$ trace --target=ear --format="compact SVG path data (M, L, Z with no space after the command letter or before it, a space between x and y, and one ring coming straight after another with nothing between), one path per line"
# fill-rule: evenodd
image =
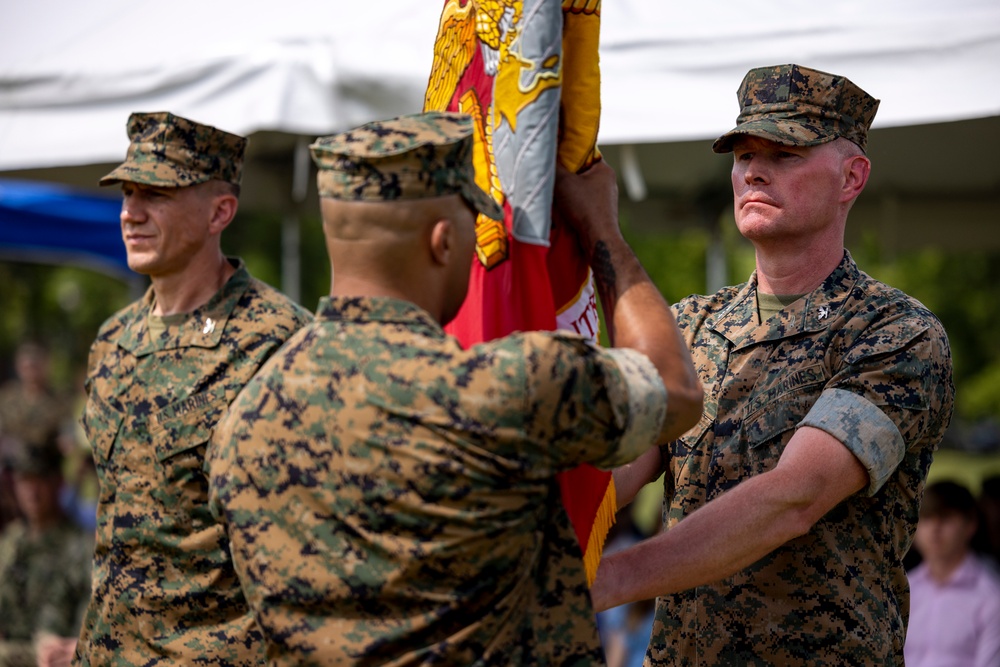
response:
M446 266L450 263L452 251L454 253L454 227L452 222L447 218L441 218L432 225L430 235L430 251L433 262L438 265Z
M210 233L219 234L226 228L227 228L234 218L238 207L238 200L234 195L226 193L215 196L212 201L211 216L209 226Z
M870 174L871 164L870 160L866 156L860 155L855 155L844 160L844 185L842 191L842 202L851 202L859 196L867 183Z

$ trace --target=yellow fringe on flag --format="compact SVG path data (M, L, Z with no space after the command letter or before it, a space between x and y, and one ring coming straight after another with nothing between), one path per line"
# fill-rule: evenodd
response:
M606 538L608 533L615 522L617 503L616 492L613 477L608 484L603 498L595 516L584 555L584 562L588 587L593 585L601 558Z

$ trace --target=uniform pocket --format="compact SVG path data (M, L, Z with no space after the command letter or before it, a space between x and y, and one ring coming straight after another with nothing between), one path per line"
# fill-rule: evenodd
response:
M162 463L188 450L206 444L215 426L227 408L224 391L199 393L170 405L151 415L149 422L149 431L157 460Z
M95 392L90 392L81 421L84 431L92 449L95 458L99 465L107 464L111 457L111 453L124 419L124 413L116 410Z
M747 401L742 422L742 438L749 448L753 450L778 439L787 432L794 429L803 419L818 399L826 383L826 378L820 363L809 367L794 369L772 381L769 386L756 390Z
M153 492L166 512L177 524L174 528L185 533L199 530L213 522L207 507L208 484L205 463L208 442L217 423L227 407L224 396L220 398L203 397L199 395L180 403L180 409L165 409L150 419L150 439L160 471L162 482Z
M740 439L747 450L742 463L742 475L755 475L767 472L775 468L787 444L792 437L796 428L816 403L826 384L826 379L820 365L792 370L776 379L762 391L756 392L747 403L747 408L756 408L742 419Z

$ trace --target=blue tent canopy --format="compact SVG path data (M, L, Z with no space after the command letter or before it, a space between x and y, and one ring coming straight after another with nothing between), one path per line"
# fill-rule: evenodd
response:
M12 260L81 265L130 281L136 277L128 267L120 230L119 214L121 207L120 197L94 195L51 184L20 180L0 179L0 254Z

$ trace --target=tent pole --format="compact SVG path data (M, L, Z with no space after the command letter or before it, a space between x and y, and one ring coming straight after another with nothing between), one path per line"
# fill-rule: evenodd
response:
M716 185L703 189L697 196L695 200L702 226L708 232L708 243L706 249L706 294L712 294L728 284L727 255L723 231L724 219L723 212L732 204L731 191Z
M308 191L308 179L310 171L310 159L307 139L303 136L298 136L293 157L293 164L290 213L283 219L282 234L282 289L287 296L297 302L301 302L301 218L300 211Z

